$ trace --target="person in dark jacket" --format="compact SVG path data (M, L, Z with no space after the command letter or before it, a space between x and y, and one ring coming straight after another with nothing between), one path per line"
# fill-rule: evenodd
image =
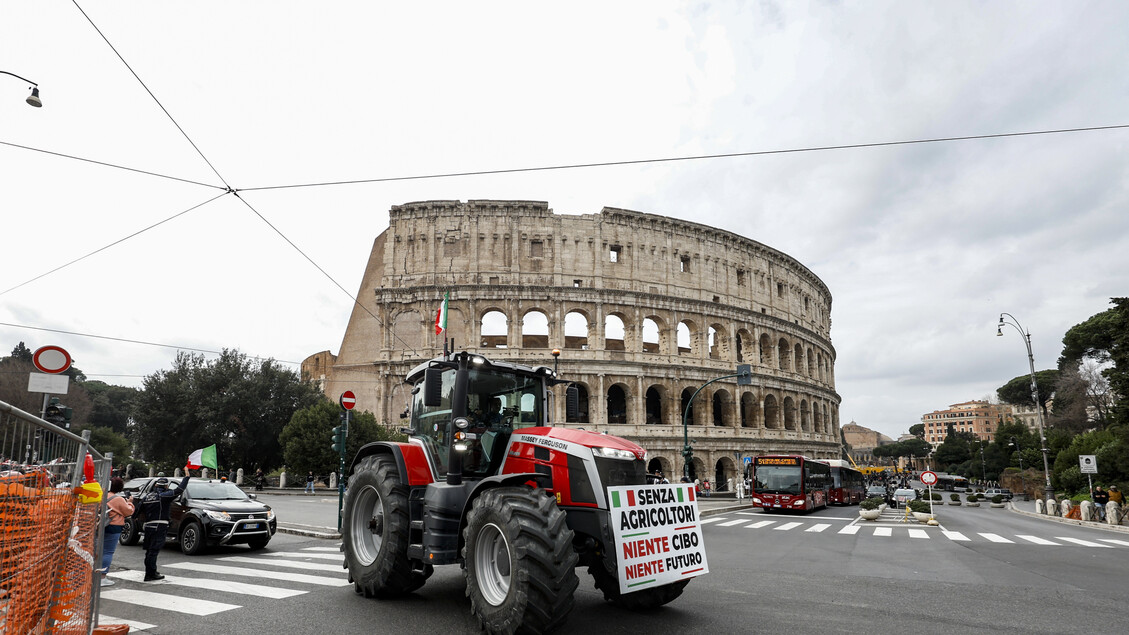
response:
M165 577L157 571L157 558L166 540L172 501L186 489L191 475L186 475L175 490L169 489L169 480L163 476L157 479L153 487L139 502L145 515L143 547L146 553L144 560L145 568L144 581L157 581Z
M1109 495L1100 485L1095 487L1092 496L1092 501L1097 511L1099 516L1102 521L1106 521L1106 513L1105 506L1109 501Z

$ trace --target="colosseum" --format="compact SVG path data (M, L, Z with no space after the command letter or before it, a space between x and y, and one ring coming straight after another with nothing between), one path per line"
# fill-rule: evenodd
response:
M774 451L829 459L840 455L838 396L834 387L834 349L830 340L831 295L826 285L800 262L761 243L722 230L669 217L613 208L582 215L556 215L544 201L421 201L391 207L388 230L376 237L338 356L326 351L308 357L302 368L305 377L321 381L332 400L346 389L357 394L357 409L372 411L378 420L396 426L409 400L402 378L412 366L442 353L443 337L435 335L433 319L445 293L449 293L448 333L457 349L533 365L553 365L552 349L560 349L559 374L580 387L581 407L578 420L565 422L563 387L554 401L555 422L630 438L648 449L649 469L677 475L683 471L683 418L685 412L693 453L691 476L710 479L722 489L741 473L745 458ZM736 378L716 379L735 373L738 364L752 365L752 385L738 385Z

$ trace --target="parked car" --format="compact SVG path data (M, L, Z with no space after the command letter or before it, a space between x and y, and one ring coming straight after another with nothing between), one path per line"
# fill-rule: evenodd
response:
M905 488L900 488L895 490L893 495L894 507L904 507L908 501L915 500L918 498L918 493L915 489Z
M1011 501L1013 497L1012 493L1009 489L1003 488L993 488L985 490L983 497L991 500L994 495L999 495L1006 501Z
M267 505L256 500L254 494L248 494L233 483L223 480L193 478L189 481L186 492L175 498L171 508L167 535L169 541L177 541L183 554L194 555L207 547L225 544L246 544L252 549L264 548L276 532L277 524L274 511ZM136 508L134 515L127 520L119 541L122 545L137 544L145 518L140 502L152 488L155 478L129 480L124 491L131 491ZM169 479L169 485L174 491L180 480Z
M866 493L866 497L869 498L876 497L885 499L887 496L887 488L883 486L879 485L873 485L868 487Z

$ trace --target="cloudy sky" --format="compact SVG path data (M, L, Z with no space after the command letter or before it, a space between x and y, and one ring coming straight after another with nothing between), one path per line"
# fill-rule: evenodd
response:
M680 218L725 229L777 248L805 263L833 291L832 330L842 422L856 421L895 437L932 410L988 395L1028 368L1023 341L1014 330L995 338L998 315L1009 311L1030 331L1038 368L1054 366L1064 332L1129 292L1129 197L1126 162L1129 124L1129 4L1118 2L669 3L665 2L474 3L458 2L129 2L118 0L4 0L0 27L0 69L39 83L44 107L26 106L27 82L0 76L0 347L62 345L89 377L128 386L171 364L177 349L37 330L31 327L216 351L226 347L290 362L339 345L373 240L386 226L391 205L430 199L542 199L561 214L595 213L607 205ZM748 156L481 176L403 179L452 173L725 154ZM808 149L1114 126L1101 130L819 150ZM253 188L344 181L367 183L282 189Z

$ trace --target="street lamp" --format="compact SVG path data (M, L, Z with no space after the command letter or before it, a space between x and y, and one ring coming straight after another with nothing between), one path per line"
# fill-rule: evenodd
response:
M1027 349L1031 382L1031 391L1036 410L1043 460L1045 483L1045 502L1054 501L1054 493L1049 474L1048 448L1044 428L1044 419L1037 387L1030 332L1025 330L1018 322L1015 317L1008 313L1001 313L997 332L997 336L1002 336L1002 326L1006 324L1012 326L1023 336ZM1008 316L1009 320L1005 320L1004 316Z
M12 76L32 84L32 93L25 100L28 104L34 107L42 107L42 102L39 95L38 84L27 79L6 71L0 70L0 74Z
M980 441L980 451L982 462L982 480L985 484L987 483L986 474L986 465L984 451L983 442L983 438Z
M1010 438L1009 446L1015 446L1018 457L1020 473L1021 483L1024 487L1024 500L1029 502L1030 498L1025 486L1025 481L1022 474L1023 470L1022 453L1021 447L1019 445L1016 437L1012 436Z

